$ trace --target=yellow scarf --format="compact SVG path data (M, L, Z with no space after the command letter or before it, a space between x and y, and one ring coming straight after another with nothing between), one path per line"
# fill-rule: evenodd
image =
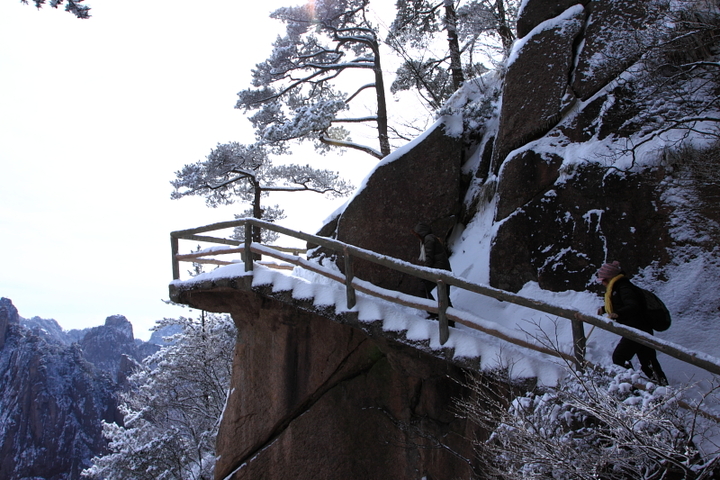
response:
M609 314L614 313L613 308L611 297L613 289L614 283L618 280L625 277L623 274L619 274L611 279L607 285L605 294L604 298L605 302L605 312Z
M612 302L612 288L615 283L622 278L625 278L625 275L622 274L614 276L608 283L608 285L605 289L605 313L613 313Z

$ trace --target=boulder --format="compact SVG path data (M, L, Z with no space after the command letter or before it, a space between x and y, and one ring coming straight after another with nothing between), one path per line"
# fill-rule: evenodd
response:
M320 230L319 235L333 237L341 241L385 255L416 263L421 245L411 231L416 224L422 222L430 225L438 236L444 238L453 226L460 209L461 195L460 190L461 164L463 151L461 140L446 135L442 123L435 128L413 146L383 161L366 180L365 184L336 219ZM379 286L412 294L419 294L422 285L413 278L368 262L355 261L353 266L355 276ZM337 265L344 270L344 265L341 260Z
M636 62L654 40L652 38L655 21L667 6L662 2L655 2L631 0L592 0L588 6L589 16L584 35L584 40L573 76L572 87L575 95L585 101L615 78L629 66Z
M574 99L568 93L568 81L574 61L573 47L582 29L584 18L584 9L579 4L567 10L560 16L545 22L546 27L533 30L532 36L527 36L516 45L510 59L503 88L499 130L495 141L492 172L497 174L504 159L511 151L534 139L538 138L547 133L557 122L562 112Z
M581 165L570 179L556 184L518 208L499 225L490 254L491 271L490 282L494 287L517 292L527 281L537 281L541 288L553 291L577 290L582 291L595 288L594 274L606 259L621 259L626 270L632 272L655 261L667 261L667 250L670 240L667 230L670 212L662 206L657 185L663 173L660 169L654 172L645 171L641 173L611 172L595 164Z
M525 204L539 194L546 192L557 180L563 159L554 153L539 153L532 150L527 150L516 155L505 163L501 174L497 192L497 207L495 216L496 220L504 219L518 208Z
M532 30L543 22L556 17L572 6L578 4L587 5L590 0L529 0L524 3L523 7L519 13L516 24L517 38L523 38Z

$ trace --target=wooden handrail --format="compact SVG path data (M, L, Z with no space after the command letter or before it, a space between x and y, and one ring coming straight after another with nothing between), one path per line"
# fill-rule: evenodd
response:
M715 374L720 375L720 359L704 353L692 351L674 343L660 340L649 334L617 323L599 316L584 314L578 311L521 296L516 294L484 285L476 284L459 277L446 270L428 268L383 255L332 239L297 231L255 218L244 218L231 221L221 222L191 229L171 232L171 243L173 258L173 280L179 279L178 239L202 240L206 242L233 245L241 245L239 241L196 235L200 233L237 227L244 225L246 229L245 250L272 256L281 255L272 253L265 247L251 243L248 233L252 226L263 228L344 254L347 262L350 256L375 263L412 276L451 286L567 319L573 322L574 348L575 361L581 366L584 362L585 339L582 324L587 323L596 327L622 336ZM345 276L338 274L336 280L358 291L367 290L360 287L361 283L352 278L348 283ZM485 331L476 325L448 313L447 318L478 330ZM425 305L421 302L413 302L413 307L433 311L441 311L443 305L435 306ZM245 271L252 271L252 255L245 255ZM405 305L398 296L393 297L387 296L386 300ZM522 345L533 349L544 348L543 353L553 354L553 350L542 347ZM312 269L309 261L305 260L302 267ZM568 355L554 351L555 356L569 357ZM441 338L447 338L447 331L441 331ZM503 339L498 332L490 333ZM281 258L291 263L287 258ZM347 294L350 302L351 295Z

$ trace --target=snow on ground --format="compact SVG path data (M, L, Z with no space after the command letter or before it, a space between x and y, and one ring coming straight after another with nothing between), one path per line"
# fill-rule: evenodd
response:
M346 304L346 293L343 285L319 274L297 267L291 272L264 267L256 264L253 274L253 286L273 285L273 292L291 291L294 299L311 299L319 309L334 306L337 312L358 311L358 320L366 322L382 320L384 330L390 332L405 332L404 336L411 341L428 341L431 349L452 348L456 358L476 358L480 360L479 369L490 370L507 367L514 378L537 378L542 385L555 385L563 372L562 361L541 353L526 350L481 332L462 325L452 328L448 341L444 345L440 345L438 322L426 318L426 312L403 306L372 296L357 292L357 305L348 311ZM235 264L216 269L185 281L174 281L175 285L185 285L223 278L231 278L246 275L243 265ZM497 318L480 313L484 307L480 301L478 309L452 308L451 312L469 321L498 328ZM504 333L526 341L529 337L524 332L507 329ZM373 287L379 292L390 297L400 297L404 294ZM324 269L339 275L337 268L326 263ZM363 281L365 287L373 286ZM416 299L420 304L424 299Z
M444 346L440 344L437 322L425 318L425 312L357 292L357 304L351 311L358 311L358 320L368 322L382 320L384 331L402 332L409 341L428 341L432 349L452 348L456 358L479 358L481 370L508 368L515 378L537 377L541 384L554 386L563 373L564 362L553 357L525 349L460 324L451 330L449 340ZM570 322L566 319L451 287L452 313L475 324L494 328L511 337L552 345L567 353L572 353L572 335ZM318 308L334 306L337 313L347 312L344 285L317 273L298 267L291 271L274 269L256 265L253 274L253 286L272 285L274 292L290 291L295 299L311 299ZM492 238L491 215L485 211L458 234L451 260L456 274L474 283L487 284L489 247ZM593 315L602 302L599 297L589 292L551 292L540 289L536 283L530 282L518 293L522 296ZM619 336L587 325L588 360L597 364L611 365L610 355ZM710 374L661 354L660 359L672 384L683 384L690 381L710 378ZM671 341L689 348L699 340L710 340L704 352L713 355L718 347L717 338L688 330L671 328L668 332L659 333L658 338ZM706 259L700 257L694 262L683 263L676 273L679 280L672 278L667 281L682 293L681 280L692 285L698 273L707 271ZM188 285L199 282L247 275L242 264L232 264L184 281L176 281L176 285ZM656 289L676 312L682 297L664 289ZM365 288L373 288L389 298L402 298L404 294L381 289L356 278ZM337 276L343 277L336 266L326 260L320 268ZM649 270L639 277L638 284L653 273ZM681 315L676 315L676 322L690 322Z

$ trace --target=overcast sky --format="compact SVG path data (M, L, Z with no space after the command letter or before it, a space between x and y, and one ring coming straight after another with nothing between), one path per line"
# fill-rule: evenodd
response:
M297 5L300 1L207 0L203 2L156 0L140 4L87 0L93 17L82 21L60 9L37 9L18 0L0 0L0 288L0 296L10 298L23 317L55 318L65 330L100 325L108 315L123 314L133 323L136 337L147 339L147 331L158 318L191 314L187 310L163 304L171 277L169 232L229 219L246 206L209 210L200 197L170 201L170 181L183 165L203 159L218 142L238 141L252 144L252 129L240 110L233 109L238 91L249 86L251 67L266 58L282 25L268 18L268 13L281 5ZM315 201L311 208L304 207L296 193L292 198L272 198L286 208L289 218L282 224L312 233L342 201ZM358 182L376 161L349 156L315 159L306 154L291 161L336 169Z

